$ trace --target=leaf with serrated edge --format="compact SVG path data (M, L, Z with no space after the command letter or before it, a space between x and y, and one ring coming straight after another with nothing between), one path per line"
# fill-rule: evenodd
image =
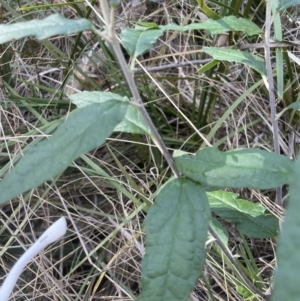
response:
M58 14L57 14L46 17L46 18L42 20L33 20L24 22L20 22L12 24L6 24L0 25L0 44L16 39L19 39L28 36L33 36L39 40L46 39L52 36L62 34L66 35L90 29L92 28L92 24L89 20L85 19L73 20L67 19Z
M37 186L61 173L79 156L83 153L91 150L101 145L112 132L116 125L122 121L128 106L128 103L115 100L111 100L100 104L93 104L76 110L69 114L66 120L54 133L51 138L42 141L26 150L24 155L12 170L7 173L0 185L0 205L11 199L24 192Z
M145 121L138 108L133 105L129 103L129 105L124 118L116 127L113 131L117 131L138 134L145 134L152 135L151 131ZM84 91L76 94L70 95L69 97L74 104L79 108L81 108L93 103L100 103L104 102L108 100L114 99L122 101L123 100L129 101L128 97L124 97L114 93L108 92L93 91L93 92Z
M294 173L289 184L289 198L281 233L280 233L277 245L277 260L278 266L275 275L274 289L272 291L272 301L280 301L284 300L293 301L300 301L300 295L299 274L300 266L300 241L299 237L300 229L300 221L299 217L300 207L300 202L299 198L300 194L300 158L298 157L295 162L294 167Z
M212 56L215 60L227 61L231 62L235 62L247 65L263 75L267 76L266 75L266 69L264 60L260 57L253 54L249 52L231 49L216 47L203 47L203 51L208 54Z
M194 155L189 155L175 156L174 161L175 165L182 174L197 182L213 187L224 188L228 187L237 188L241 188L248 187L258 189L269 189L278 187L288 182L292 173L292 162L285 156L257 149L239 149L227 152L221 152L216 148L205 148L200 150Z
M170 301L180 301L187 300L202 272L206 253L205 248L210 212L206 195L204 191L196 183L184 178L180 178L169 181L161 190L154 204L148 213L144 224L146 231L146 253L143 259L141 267L142 271L142 294L138 301L155 301L159 300Z

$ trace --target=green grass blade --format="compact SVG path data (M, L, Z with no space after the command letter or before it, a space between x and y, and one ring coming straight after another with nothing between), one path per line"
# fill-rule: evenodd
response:
M221 16L216 13L207 6L205 0L197 0L197 2L202 11L210 18L214 20L217 20L221 18Z
M277 114L276 118L279 119L287 110L291 109L298 110L299 112L300 108L300 101L295 101L297 102L294 102L282 110L281 112Z
M251 93L253 91L261 86L263 82L263 80L260 80L257 82L248 89L235 100L232 104L224 113L218 120L217 122L210 131L206 138L207 140L208 141L212 141L211 140L217 131L222 125L230 115ZM202 148L206 146L203 142L200 148Z
M277 90L278 96L281 100L283 98L284 88L284 80L283 61L283 49L276 49L276 60L277 78Z

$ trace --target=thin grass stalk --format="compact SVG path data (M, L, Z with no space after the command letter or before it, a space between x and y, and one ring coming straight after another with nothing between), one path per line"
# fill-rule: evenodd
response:
M237 263L221 240L211 226L209 226L209 232L216 241L218 245L229 260L235 268L236 270L240 276L245 282L250 290L254 293L266 300L267 296L267 295L262 292L252 284L252 283L246 276L242 270Z

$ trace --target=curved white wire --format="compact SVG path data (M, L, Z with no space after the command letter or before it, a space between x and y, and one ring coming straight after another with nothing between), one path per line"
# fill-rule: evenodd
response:
M20 275L24 268L32 258L36 255L43 249L50 244L54 242L60 238L65 234L67 230L67 226L65 217L61 217L46 230L39 238L20 258L15 264L9 273L4 282L0 288L0 297L1 301L7 301Z

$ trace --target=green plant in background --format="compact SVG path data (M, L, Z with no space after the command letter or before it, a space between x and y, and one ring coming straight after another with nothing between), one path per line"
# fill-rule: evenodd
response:
M238 199L234 194L222 192L217 189L250 187L257 189L269 189L288 184L290 188L290 199L285 222L279 240L278 263L272 300L280 300L287 298L292 301L298 300L300 296L300 289L295 277L300 267L300 256L295 254L300 246L297 238L299 204L297 197L300 188L299 159L293 162L284 156L260 150L248 149L240 149L224 153L215 148L202 148L194 156L177 150L172 158L151 120L142 102L131 72L128 67L114 32L114 21L112 17L115 9L115 2L110 5L104 0L101 2L103 15L107 25L105 32L100 32L87 20L67 20L58 15L51 16L45 19L0 26L0 43L31 35L41 40L57 34L68 34L84 30L91 30L109 43L121 67L126 80L131 90L132 99L111 93L103 92L84 92L69 96L78 109L70 113L50 138L29 146L24 151L24 155L13 169L6 174L0 185L0 204L4 203L24 192L37 186L63 172L80 155L101 145L115 131L121 131L149 135L165 157L175 176L158 189L155 202L148 213L145 221L146 237L146 253L142 262L141 301L176 300L180 301L187 300L195 284L201 275L206 254L205 245L208 230L252 292L245 292L250 296L259 296L266 299L267 295L250 282L245 274L226 249L226 244L217 233L218 225L210 223L210 210L218 214L218 201L227 211L224 217L232 219L242 233L259 237L273 237L277 235L278 225L273 217L266 215L262 206ZM229 16L221 19L183 26L172 24L161 26L154 24L138 24L135 29L123 29L121 36L122 42L132 58L131 69L135 67L135 59L153 46L156 40L167 30L182 31L196 29L204 29L215 35L231 31L241 31L249 35L261 34L262 30L249 20ZM264 81L269 74L264 60L250 53L232 49L206 48L202 49L216 60L234 61L245 64L261 74ZM297 0L279 4L280 9L297 3Z

